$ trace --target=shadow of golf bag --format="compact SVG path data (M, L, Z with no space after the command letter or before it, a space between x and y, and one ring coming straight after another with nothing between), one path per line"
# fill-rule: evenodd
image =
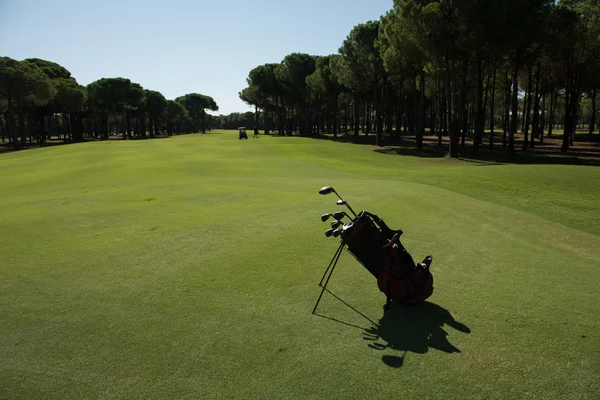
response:
M358 216L341 196L338 205L346 205L355 217L340 227L342 215L352 218L343 212L323 215L321 219L325 221L332 215L336 220L332 225L340 228L327 231L326 236L340 237L341 241L340 245L323 276L319 285L323 288L312 313L314 313L344 248L376 278L379 290L387 296L386 308L389 308L391 301L404 304L415 304L423 301L433 294L433 277L430 271L432 257L428 256L420 263L415 263L412 257L400 241L403 231L390 229L380 217L365 211L361 211ZM326 187L320 190L320 194L337 193L332 187ZM329 272L327 280L322 284Z

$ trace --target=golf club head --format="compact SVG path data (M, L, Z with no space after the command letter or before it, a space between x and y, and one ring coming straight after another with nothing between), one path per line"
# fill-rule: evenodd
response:
M330 237L332 236L334 231L333 229L330 229L326 231L325 234L326 237Z
M336 204L339 206L345 205L348 203L344 200L338 200Z
M330 194L330 193L334 192L334 189L330 186L325 186L319 190L319 194L324 195Z
M338 220L334 221L331 224L332 229L336 229L340 227L341 224L342 226L342 222Z
M324 213L321 217L322 222L325 222L333 215L329 213L325 214Z
M352 228L354 224L354 222L348 222L343 225L342 229L345 233L345 231Z
M333 236L337 238L338 237L339 237L342 232L341 229L338 229L334 230L332 234L333 234Z
M333 214L333 215L335 219L339 221L340 220L345 216L347 216L347 214L343 211L339 211Z

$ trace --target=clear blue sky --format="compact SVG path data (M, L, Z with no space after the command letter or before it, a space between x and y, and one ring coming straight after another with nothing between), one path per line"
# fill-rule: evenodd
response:
M160 1L150 0L0 0L0 55L20 60L33 57L54 61L66 67L79 82L84 85L103 77L126 77L148 89L161 91L169 100L187 93L196 92L212 96L220 107L219 113L226 114L236 111L247 111L248 107L238 98L238 92L245 88L248 71L258 65L270 62L280 62L288 53L299 52L320 55L335 53L354 25L377 19L393 6L393 0L248 0L164 0Z

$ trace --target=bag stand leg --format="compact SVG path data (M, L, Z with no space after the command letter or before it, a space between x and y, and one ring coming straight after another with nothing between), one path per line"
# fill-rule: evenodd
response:
M320 301L323 294L331 277L339 259L342 253L345 243L342 242L339 247L330 263L325 272L318 286L322 286L322 290L312 312L314 314ZM329 274L325 283L325 285L322 285L324 279L328 272L329 270Z
M339 257L338 254L341 253L345 244L343 243L341 243L333 257L328 266L319 284L320 287L322 287L323 282L327 273L334 263L335 259Z

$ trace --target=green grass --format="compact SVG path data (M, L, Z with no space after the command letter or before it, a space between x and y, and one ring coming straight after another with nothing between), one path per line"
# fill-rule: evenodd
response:
M500 165L377 153L372 147L301 138L263 137L240 142L234 132L145 141L99 142L0 154L0 399L139 399L224 398L299 399L398 398L597 399L600 395L600 264L599 167L564 165ZM330 284L330 290L364 315L357 313L326 292L316 316L310 313L320 291L317 284L338 244L325 238L319 216L335 209L334 198L318 196L317 189L330 183L357 209L366 209L383 217L391 227L404 229L404 244L417 259L432 253L435 291L427 304L410 308L396 306L383 317L384 298L372 277L348 255L343 255Z

